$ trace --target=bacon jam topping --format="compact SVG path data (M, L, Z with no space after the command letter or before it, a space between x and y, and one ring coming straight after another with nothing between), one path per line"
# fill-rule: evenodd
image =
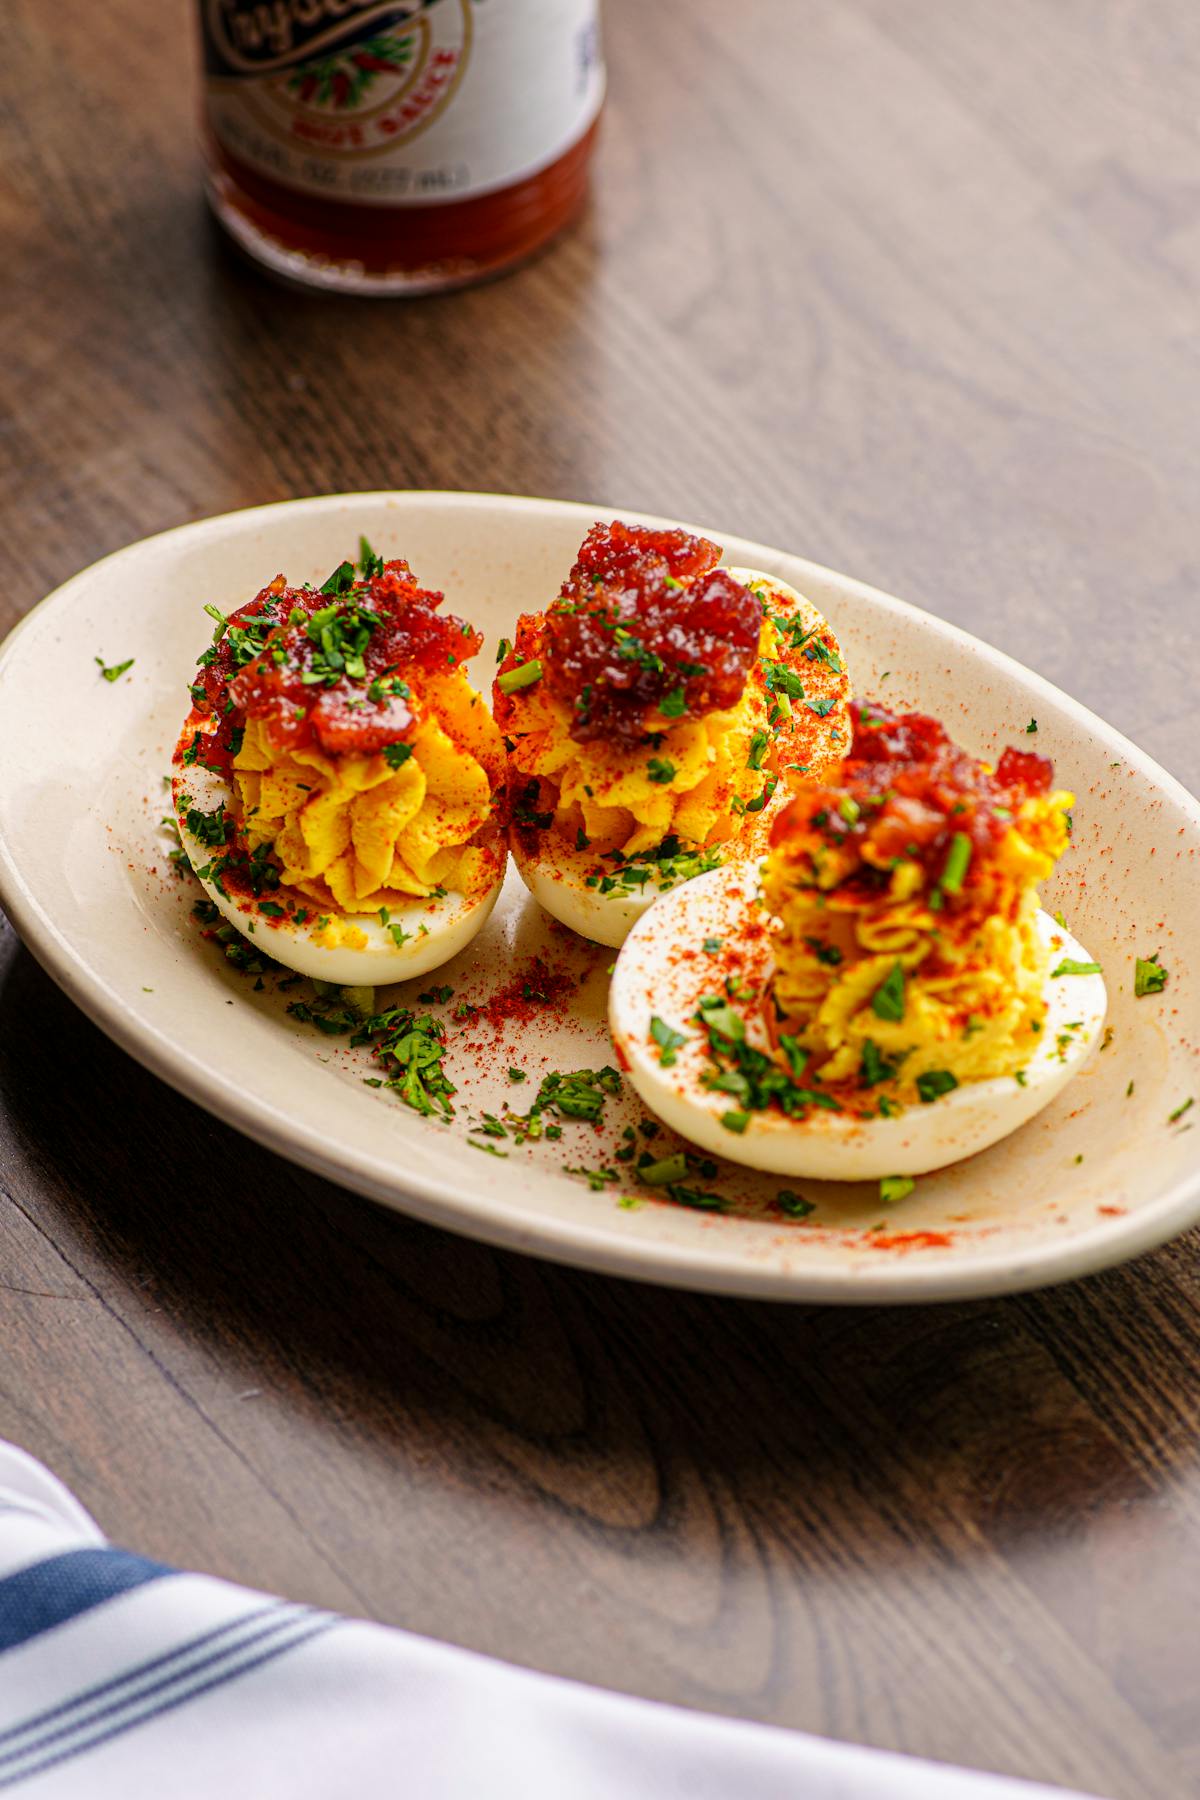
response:
M874 704L852 703L853 741L834 785L812 784L777 819L772 834L773 847L810 845L817 886L857 884L867 889L884 887L899 863L917 864L936 906L964 904L987 856L1006 835L1024 801L1049 794L1053 773L1051 762L1037 755L1006 748L994 770L954 745L938 722L922 714L892 714Z
M280 574L249 603L227 617L208 607L219 621L215 644L204 654L191 692L195 714L218 721L215 733L205 726L198 755L207 766L227 770L239 747L248 717L262 719L279 751L309 748L333 755L378 753L406 739L417 720L413 681L452 669L478 652L483 638L461 619L439 611L444 595L421 588L403 559L385 563L365 546L360 573L347 561L320 587L289 587Z
M760 599L717 565L720 547L683 531L643 528L616 521L591 528L559 596L541 621L539 669L552 692L571 706L570 736L580 742L603 738L633 745L667 721L696 717L737 704L758 651L763 613ZM515 661L501 674L500 695L519 685L523 665ZM507 723L498 707L498 723Z

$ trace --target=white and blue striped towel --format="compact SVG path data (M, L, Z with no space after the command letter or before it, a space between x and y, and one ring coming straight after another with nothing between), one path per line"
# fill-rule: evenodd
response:
M86 1512L42 1465L0 1442L0 1794L15 1790L38 1800L383 1800L660 1800L681 1795L707 1800L1047 1800L1052 1790L626 1698L525 1671L400 1631L343 1619L207 1577L179 1572L108 1544Z

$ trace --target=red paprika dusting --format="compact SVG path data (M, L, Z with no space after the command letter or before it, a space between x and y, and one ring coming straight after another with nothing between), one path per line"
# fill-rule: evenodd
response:
M919 1248L950 1248L954 1241L953 1234L927 1230L885 1234L868 1233L865 1240L872 1249L904 1251Z
M525 968L477 1006L471 1017L470 1023L472 1030L482 1024L498 1030L511 1023L526 1025L550 1015L560 1020L566 1016L565 998L578 990L579 977L568 970L551 968L541 956L535 956Z

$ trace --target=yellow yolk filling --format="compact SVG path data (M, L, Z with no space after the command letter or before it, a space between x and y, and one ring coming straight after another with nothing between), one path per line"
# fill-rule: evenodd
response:
M499 869L494 845L478 841L492 817L493 791L501 779L504 747L492 718L461 672L433 678L421 687L422 715L408 739L412 754L394 769L382 754L328 755L316 748L276 750L260 719L250 718L234 766L239 818L250 848L270 841L282 866L281 881L312 899L318 907L352 915L377 913L381 907L401 906L444 887L470 896L491 883ZM331 940L354 947L358 928L330 920Z
M1037 1047L1046 1009L1043 994L1049 956L1034 926L1039 904L1036 884L1050 874L1069 841L1066 815L1074 796L1060 792L1024 801L1007 833L981 864L960 905L933 908L922 865L902 860L893 870L888 891L868 898L838 890L846 869L837 867L837 853L814 857L812 840L803 838L777 845L766 866L763 900L776 919L774 996L782 1031L793 1033L812 1059L809 1069L827 1083L858 1076L868 1039L887 1062L900 1062L895 1085L908 1100L918 1074L946 1070L960 1083L1016 1073ZM904 972L904 1008L900 1020L879 1017L871 1002L898 962Z
M765 690L760 662L755 662L737 705L696 718L656 723L657 744L634 747L597 740L581 743L570 737L571 709L541 682L522 693L514 758L519 775L538 778L555 788L554 826L572 841L581 828L596 854L616 850L630 856L654 848L672 833L688 846L707 847L737 836L746 820L745 805L761 797L774 770L768 716L776 697ZM774 629L764 623L759 654L777 654ZM748 766L755 732L764 733L754 767ZM675 773L662 780L668 765Z

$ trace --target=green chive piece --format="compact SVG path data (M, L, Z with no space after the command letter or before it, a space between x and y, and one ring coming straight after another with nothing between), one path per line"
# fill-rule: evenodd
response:
M535 684L543 675L543 665L540 659L534 658L498 676L496 685L501 692L507 695Z
M958 832L953 836L939 885L944 892L955 893L960 892L972 855L972 846L970 838L964 833Z

